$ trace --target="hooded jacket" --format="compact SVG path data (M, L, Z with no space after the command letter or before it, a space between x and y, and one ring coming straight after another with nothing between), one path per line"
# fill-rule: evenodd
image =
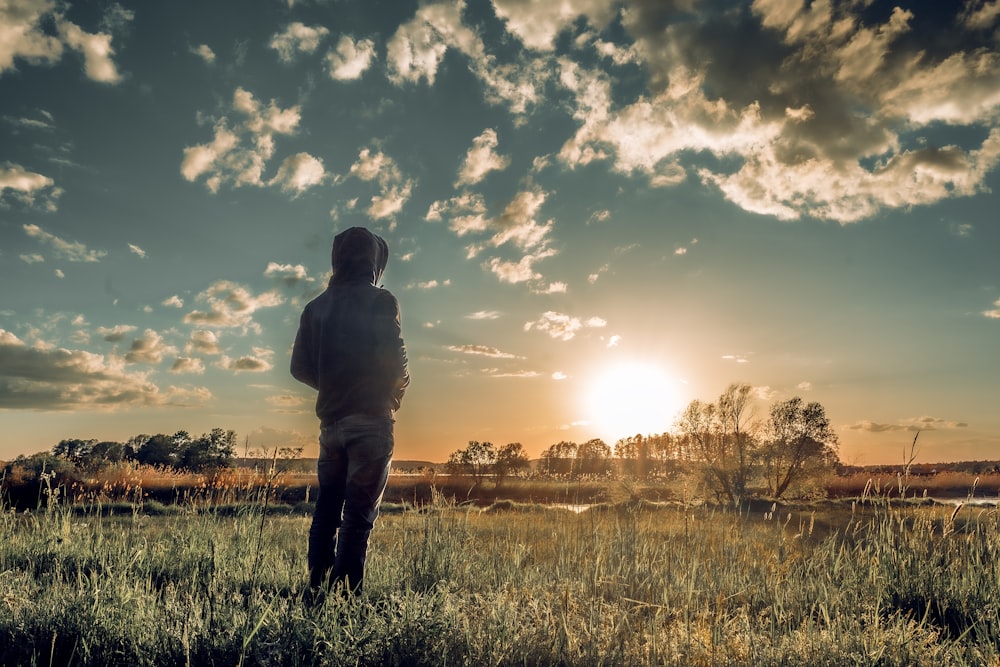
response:
M291 373L294 378L318 390L316 413L324 426L352 414L390 416L398 409L409 380L406 352L401 335L401 323L398 302L390 292L377 286L388 262L388 248L384 239L361 227L352 227L335 236L332 251L333 274L326 290L304 307L292 352Z

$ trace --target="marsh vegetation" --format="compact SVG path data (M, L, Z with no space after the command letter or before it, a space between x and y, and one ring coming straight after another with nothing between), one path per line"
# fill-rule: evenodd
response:
M603 665L768 665L791 664L929 665L996 664L1000 657L1000 522L996 509L895 503L877 496L816 508L763 504L723 507L656 504L634 499L596 505L581 513L507 500L484 508L458 504L437 494L423 506L388 505L374 534L364 598L349 603L334 598L318 609L303 604L307 507L274 509L260 493L243 503L162 505L144 502L73 506L58 496L34 511L0 514L0 664L79 665L344 665Z

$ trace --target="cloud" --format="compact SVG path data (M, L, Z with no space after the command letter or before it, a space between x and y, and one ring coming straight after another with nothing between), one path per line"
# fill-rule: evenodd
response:
M279 185L283 191L291 193L300 194L309 188L323 183L325 173L325 169L322 161L305 152L301 152L285 158L274 177L269 181L269 185Z
M329 30L322 26L311 27L299 22L292 22L286 26L284 30L274 35L268 46L278 52L279 60L285 63L291 63L299 53L313 53L325 37L329 34Z
M354 41L350 36L345 35L340 38L335 49L327 54L326 59L330 75L334 80L345 81L359 79L370 66L375 57L375 43L367 39Z
M455 187L474 185L481 182L490 171L506 169L510 163L510 157L495 154L498 143L496 131L489 127L473 140L473 145L468 151L464 161L460 168Z
M492 368L488 369L482 369L482 372L492 378L532 378L537 377L541 374L536 371L525 370L513 371L502 371L499 369Z
M481 310L469 314L465 316L466 319L477 320L494 320L498 319L503 315L499 311L491 310Z
M64 13L66 6L52 0L9 0L0 4L0 76L6 71L16 69L16 61L20 60L32 65L53 65L60 61L67 47L82 54L84 58L84 71L88 78L102 83L117 83L121 77L113 60L114 50L111 43L112 35L105 33L88 33L65 18ZM117 5L112 5L102 22L109 28L117 28L131 20L133 14Z
M812 383L808 381L803 381L796 385L796 388L802 391L811 391L813 387Z
M982 313L985 317L993 319L1000 319L1000 298L992 304L998 308L996 308L983 311Z
M432 203L425 218L428 222L439 222L447 217L449 229L460 237L473 233L483 232L488 229L490 223L484 198L481 194L463 193L448 200L440 200Z
M265 107L248 91L238 87L233 95L232 117L225 116L215 121L212 142L184 148L180 172L187 181L194 182L203 177L208 190L215 194L224 183L237 188L245 186L262 187L269 184L277 185L287 190L295 187L297 177L308 183L310 178L315 178L316 165L305 159L311 156L303 154L290 162L284 161L284 176L268 180L263 177L266 164L275 154L275 136L294 134L298 129L301 117L298 104L282 110L273 99ZM299 165L305 165L302 175L295 168Z
M184 304L184 300L177 295L173 295L161 302L161 305L167 307L179 308L183 308Z
M67 46L81 53L84 57L84 69L86 74L90 79L98 82L111 84L118 83L122 78L112 58L115 52L111 43L112 35L104 33L88 33L69 21L59 21L57 25L61 38Z
M9 207L11 200L27 206L35 206L36 201L41 209L53 212L57 209L57 200L62 193L61 189L54 186L53 179L38 173L32 172L17 164L6 163L0 167L0 208Z
M34 224L24 224L22 226L26 234L50 246L57 256L71 262L84 262L88 263L97 262L108 253L102 250L89 250L84 244L77 242L68 242L46 231Z
M22 261L28 264L42 263L46 260L44 258L41 254L35 253L29 254L20 254L19 257Z
M195 298L197 302L207 304L208 310L193 310L186 314L183 321L190 324L230 328L241 327L245 330L250 329L259 330L259 325L252 321L253 315L257 310L277 306L284 302L284 298L276 291L268 291L256 295L246 287L230 281L221 280L214 283Z
M584 321L576 317L552 311L545 311L535 322L526 322L523 327L523 331L537 330L546 333L551 337L559 340L566 341L573 339L582 328L601 328L606 326L607 322L599 317L592 317Z
M125 356L125 361L129 363L144 363L156 365L161 363L165 355L172 355L177 353L176 348L166 344L160 334L151 329L146 329L144 333L140 338L134 339L129 350Z
M349 174L363 181L377 183L381 189L380 193L371 198L367 214L374 220L390 218L400 211L410 197L414 184L412 180L404 178L395 161L380 151L373 152L367 147L359 152L358 160L350 167Z
M560 371L556 371L551 374L551 378L556 381L560 381L568 379L568 375Z
M145 250L138 246L130 243L127 243L128 247L131 252L141 258L146 258L147 254Z
M124 340L127 335L138 328L133 325L128 325L120 324L113 327L98 327L97 333L104 341L116 343Z
M222 351L215 333L209 330L201 329L192 331L189 339L185 346L185 353L190 355L194 353L213 356L221 354Z
M220 368L238 373L243 372L265 372L273 369L273 351L269 349L254 347L252 355L245 355L237 358L233 358L223 355L216 365Z
M986 174L997 168L1000 143L995 123L1000 101L995 75L1000 63L992 36L983 28L996 22L995 3L971 6L955 18L957 38L949 41L916 32L931 29L923 6L879 16L862 3L810 3L757 0L746 14L708 3L630 3L619 17L631 45L613 45L594 38L615 16L618 6L595 0L568 0L556 4L498 0L493 7L508 29L557 74L553 81L567 93L577 131L558 151L558 159L571 168L605 160L619 173L646 178L651 187L672 186L694 174L745 210L789 220L808 216L849 223L876 215L880 210L930 204L949 198L976 194L984 190ZM649 79L647 93L624 99L615 87L618 63L638 63ZM488 85L489 77L479 69L475 41L465 48L440 27L431 42L461 49L472 61L470 69ZM972 133L941 132L940 136L975 137L971 149L942 142L926 146L927 128L972 128ZM566 32L577 36L572 45L597 55L597 62L554 52L555 39Z
M203 374L205 370L204 362L200 358L184 357L177 357L171 367L169 372L173 374Z
M301 396L290 394L282 394L265 397L265 401L271 405L287 411L304 405L308 403L308 399Z
M556 37L562 32L572 27L578 17L583 16L598 28L604 28L617 12L616 4L597 0L563 0L562 2L542 3L525 0L494 0L494 6L497 16L506 23L507 29L519 39L528 48L540 51L550 51L554 48Z
M875 433L904 431L913 432L946 429L967 428L968 424L963 422L951 421L933 417L926 416L908 419L895 424L880 423L869 420L862 420L846 427L851 430L857 430Z
M85 410L112 410L117 408L172 405L179 406L204 403L212 398L211 392L204 388L186 388L170 387L164 391L148 380L148 372L127 372L123 358L48 346L30 347L11 333L0 328L0 367L5 369L0 384L0 409L8 410L25 409L62 411Z
M274 262L269 262L264 272L264 276L277 281L288 287L293 287L304 282L313 282L313 279L309 277L306 268L302 265L281 264Z
M432 280L415 282L411 283L406 286L407 289L420 289L427 290L436 288L440 286L450 286L451 282L449 278L439 282L437 279L430 279Z
M481 356L504 359L515 359L520 358L513 354L504 352L494 347L483 345L469 344L463 345L451 345L446 348L451 351L468 355Z
M207 44L202 44L196 47L192 47L190 50L191 53L199 57L207 64L211 65L215 63L216 59L216 54Z
M723 360L732 361L736 363L741 364L749 363L749 359L747 356L739 354L726 354L721 357Z
M452 48L466 57L470 71L481 81L485 101L491 104L506 104L510 112L516 116L521 116L542 99L545 82L550 77L548 64L542 60L522 58L514 62L502 62L492 54L488 54L477 32L463 25L461 21L466 2L461 1L453 3L429 3L420 7L412 20L400 26L387 43L388 74L390 81L398 85L417 84L424 80L433 87L438 68L448 50ZM515 125L523 121L515 117Z

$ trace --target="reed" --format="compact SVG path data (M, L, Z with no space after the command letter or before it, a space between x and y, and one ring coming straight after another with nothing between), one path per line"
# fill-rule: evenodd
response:
M286 665L653 665L936 665L997 664L1000 659L1000 522L995 509L905 506L867 501L848 508L662 506L629 500L579 512L514 503L485 510L437 495L427 506L384 513L373 535L364 599L351 603L335 600L314 611L303 604L307 516L266 514L261 500L233 513L193 508L168 514L75 512L65 502L31 513L0 512L0 664L147 665L207 664Z

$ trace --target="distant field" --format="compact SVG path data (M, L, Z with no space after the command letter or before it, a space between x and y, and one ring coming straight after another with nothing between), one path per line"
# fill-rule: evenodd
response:
M122 503L114 516L72 512L60 503L37 512L0 515L0 664L79 665L602 665L996 665L1000 659L1000 527L996 510L890 505L878 497L819 510L760 507L731 510L655 506L635 501L601 506L579 513L505 501L484 510L435 498L419 511L389 505L374 534L365 597L351 606L335 599L316 611L303 606L306 514L264 515L262 495L255 502L190 511L179 506L156 517Z

